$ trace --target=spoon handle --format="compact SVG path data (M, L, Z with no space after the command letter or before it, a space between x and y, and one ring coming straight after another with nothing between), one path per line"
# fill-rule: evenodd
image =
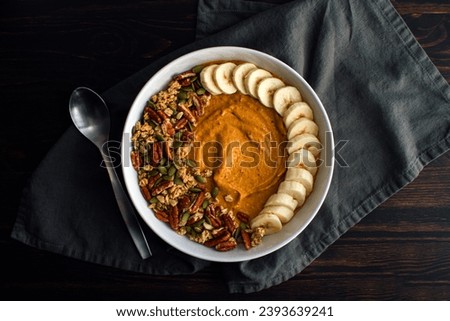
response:
M127 195L124 190L111 161L109 155L107 148L102 149L104 150L100 150L111 181L114 193L121 213L130 234L142 258L145 259L153 255L152 254L142 229L138 220L134 209Z

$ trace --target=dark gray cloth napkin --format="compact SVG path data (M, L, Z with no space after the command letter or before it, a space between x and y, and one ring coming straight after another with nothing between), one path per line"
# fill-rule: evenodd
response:
M300 272L346 231L381 203L415 178L425 165L450 148L450 87L415 40L413 36L388 0L361 1L357 0L300 0L277 6L268 3L228 0L210 1L200 0L198 10L198 41L162 58L103 94L112 112L112 139L119 141L124 119L135 96L146 81L161 67L178 56L196 49L219 45L234 45L258 49L279 58L303 75L320 97L330 117L337 145L336 169L328 196L318 215L301 235L281 249L265 257L241 263L221 264L230 292L253 292L281 283ZM101 159L95 147L71 127L49 153L31 178L24 194L12 237L28 245L87 261L134 271L155 274L191 274L208 266L209 262L190 257L171 248L145 228L154 256L146 261L141 260L128 235L118 211L106 172L100 165Z

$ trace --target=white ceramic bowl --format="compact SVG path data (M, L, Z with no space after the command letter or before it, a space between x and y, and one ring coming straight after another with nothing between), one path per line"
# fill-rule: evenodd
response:
M251 49L239 47L213 47L195 51L180 57L168 64L159 71L148 81L134 100L125 123L122 141L122 166L125 184L132 201L141 217L156 234L173 247L189 255L205 260L221 262L234 262L254 259L268 254L279 249L288 243L301 233L318 212L327 194L331 182L334 161L333 148L334 144L331 126L326 111L317 95L301 76L289 66L277 59L267 54ZM189 69L197 65L216 60L238 60L251 62L260 67L267 70L280 77L288 84L295 86L300 90L305 101L309 103L314 112L314 118L320 129L319 138L324 146L321 156L322 159L327 158L329 163L321 166L316 177L314 189L303 206L290 222L286 224L280 232L264 237L262 244L249 250L245 250L242 246L227 252L220 252L189 240L185 237L177 234L165 223L158 220L147 206L147 203L142 196L138 184L137 174L131 165L130 155L131 147L130 142L132 127L141 118L145 104L149 97L166 87L172 76Z

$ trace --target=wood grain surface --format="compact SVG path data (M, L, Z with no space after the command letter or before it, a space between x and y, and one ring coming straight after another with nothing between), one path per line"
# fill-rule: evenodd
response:
M450 296L450 153L445 154L426 167L417 179L375 210L332 245L304 271L288 281L258 293L230 295L221 277L221 270L227 266L217 264L194 275L178 276L149 276L86 263L31 248L9 239L23 187L28 178L50 148L70 124L67 108L68 98L75 87L82 85L91 87L100 93L169 52L193 41L195 36L196 0L144 1L93 0L89 1L26 0L18 1L9 0L0 2L0 71L1 123L0 129L1 167L1 196L0 241L2 264L0 282L1 295L4 300L187 300L245 299L252 300L448 300ZM392 1L422 46L443 75L450 83L450 5L447 0ZM267 1L280 4L288 1Z

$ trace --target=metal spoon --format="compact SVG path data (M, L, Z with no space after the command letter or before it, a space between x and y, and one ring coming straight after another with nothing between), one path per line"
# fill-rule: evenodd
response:
M105 102L99 95L90 89L85 87L79 87L74 90L70 98L69 107L70 114L73 122L79 131L99 148L107 168L118 205L123 218L132 238L142 258L145 259L152 255L146 239L141 227L137 219L134 209L129 200L118 178L110 157L106 144L109 138L110 124L109 112Z

